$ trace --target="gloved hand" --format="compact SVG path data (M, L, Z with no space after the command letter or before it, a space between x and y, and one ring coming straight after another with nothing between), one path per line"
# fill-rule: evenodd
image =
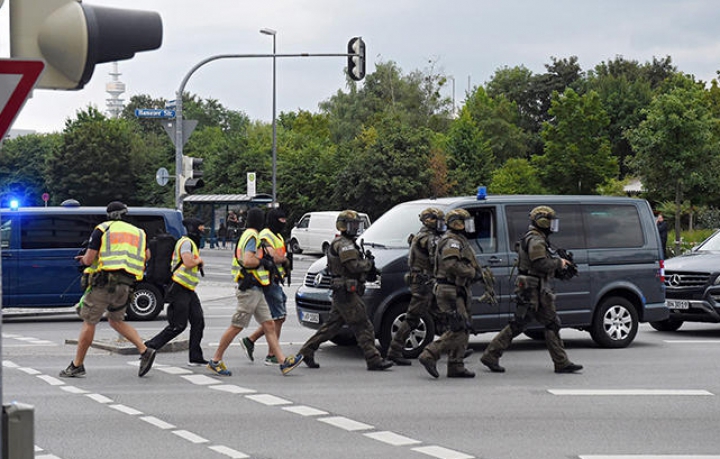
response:
M265 268L265 269L270 270L275 267L275 265L273 261L271 259L267 258L263 258L261 259L260 260L260 265Z

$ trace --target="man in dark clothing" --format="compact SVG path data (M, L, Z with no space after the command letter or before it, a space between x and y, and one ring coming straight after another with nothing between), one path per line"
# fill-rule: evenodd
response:
M660 237L663 256L663 259L667 259L666 252L668 233L668 226L661 212L657 212L656 223Z
M195 290L199 282L199 276L202 272L203 262L198 249L201 236L204 230L204 225L202 221L196 218L189 218L182 221L188 233L178 240L175 246L171 263L172 275L172 283L168 290L167 299L168 303L167 314L168 325L153 338L144 343L150 348L160 349L186 329L188 322L190 323L189 350L189 366L202 366L207 365L208 361L204 359L201 344L205 324L202 306Z

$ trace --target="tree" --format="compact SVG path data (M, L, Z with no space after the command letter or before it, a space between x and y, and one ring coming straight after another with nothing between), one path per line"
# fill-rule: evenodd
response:
M482 132L472 120L469 110L463 108L458 119L454 121L447 136L447 153L449 169L448 175L450 181L456 184L453 191L458 194L473 194L479 185L489 183L491 174L496 166L494 157L489 140L484 138Z
M119 200L132 205L143 204L143 198L137 195L137 178L144 162L133 148L134 134L128 122L121 119L108 119L94 107L90 106L85 110L78 112L75 120L67 119L60 147L51 154L47 162L48 188L53 202L57 204L68 198L77 199L82 205L105 205L112 200Z
M650 195L659 200L674 199L676 206L676 214L681 215L680 209L684 194L694 187L707 190L711 184L716 184L717 142L713 135L716 121L713 119L701 86L691 77L680 74L667 81L667 91L657 95L645 111L646 118L637 128L628 131L627 137L636 153L631 165L643 182ZM679 249L680 219L675 220L676 245Z
M494 194L544 194L545 192L539 179L537 169L527 160L523 158L510 158L504 165L493 172L491 182L488 190Z
M554 121L545 123L541 134L545 142L545 154L532 158L540 173L541 181L547 189L558 194L593 194L598 185L611 178L616 178L618 174L617 159L612 156L606 130L609 118L603 109L598 94L593 91L581 96L568 87L562 95L555 92L549 114L554 117Z
M16 198L25 206L34 206L43 205L42 194L48 190L45 179L45 161L59 144L62 137L58 134L31 134L3 142L0 158L0 203L7 206L8 198Z

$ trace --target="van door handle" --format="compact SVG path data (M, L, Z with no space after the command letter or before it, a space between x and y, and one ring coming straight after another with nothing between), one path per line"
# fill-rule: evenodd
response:
M498 264L502 262L502 259L496 256L492 256L486 261L491 264Z

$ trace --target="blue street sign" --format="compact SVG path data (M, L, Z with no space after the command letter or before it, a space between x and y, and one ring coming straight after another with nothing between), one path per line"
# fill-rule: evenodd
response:
M135 116L139 118L175 118L176 114L175 110L159 109L135 109Z

